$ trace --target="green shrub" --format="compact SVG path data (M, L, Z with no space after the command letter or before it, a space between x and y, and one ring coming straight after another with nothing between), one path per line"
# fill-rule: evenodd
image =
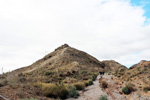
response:
M42 83L42 86L43 94L48 97L56 98L65 99L69 97L77 98L79 95L79 94L76 89L73 85L65 85L61 83L57 84L47 83ZM40 87L39 86L37 86L41 84L36 84L36 87Z
M150 91L150 86L145 86L144 88L143 86L143 91L146 92Z
M9 80L8 84L13 88L17 88L18 83L17 82L15 79L10 79L12 80Z
M93 81L91 80L87 81L89 82L89 85L93 85Z
M92 76L92 80L95 81L97 77L97 74L93 74Z
M85 86L84 82L78 82L73 84L76 88L78 90L82 90L86 87Z
M67 89L65 85L61 84L49 84L43 83L42 88L43 88L43 92L45 96L55 98L59 98L63 99L67 98L69 94Z
M76 89L73 85L68 85L68 93L69 93L68 97L71 97L76 98L80 95L79 94Z
M87 73L87 71L85 70L80 71L81 74Z
M101 85L103 86L101 87L105 89L108 88L108 83L104 81L102 81Z
M107 96L105 95L100 95L102 96L98 99L101 100L107 100Z
M53 74L55 72L50 71L46 71L48 72L45 72L45 76L48 76Z
M125 94L129 94L133 91L134 91L133 85L131 84L130 84L126 85L126 86L122 88L122 92Z
M124 69L120 69L120 72L124 72L126 70Z
M122 92L125 94L130 94L130 92L127 86L126 86L122 88Z
M93 81L90 79L91 80L84 81L85 86L93 85Z
M88 85L88 80L86 81L84 81L85 86L87 87L89 84Z

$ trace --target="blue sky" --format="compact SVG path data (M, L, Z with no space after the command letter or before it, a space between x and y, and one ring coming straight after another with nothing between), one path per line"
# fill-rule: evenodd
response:
M138 6L143 7L143 8L145 11L144 17L145 16L147 17L145 18L150 18L150 0L131 0L131 4L134 6Z

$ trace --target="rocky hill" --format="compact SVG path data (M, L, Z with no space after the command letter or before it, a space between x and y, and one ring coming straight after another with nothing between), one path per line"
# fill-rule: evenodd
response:
M54 97L61 97L62 93L58 96L59 93L53 93L53 96L49 95L45 89L49 88L48 85L59 88L59 84L66 84L65 86L69 84L72 85L76 86L80 86L82 87L77 87L75 88L82 89L89 84L91 84L92 81L95 80L99 72L100 71L104 71L104 63L101 62L95 58L88 54L84 52L71 47L69 45L65 44L56 49L51 53L48 54L41 59L29 66L21 68L5 74L3 75L1 81L0 79L0 84L1 86L0 91L4 91L0 94L6 96L7 94L8 98L15 98L11 100L16 100L20 97L16 93L18 90L15 88L19 87L21 91L25 91L24 95L22 98L29 96L33 95L31 96L38 98L38 95L34 95L36 94L34 90L39 91L42 87L43 92L45 96ZM64 87L64 86L58 90L57 92L61 91ZM31 88L33 90L26 90L27 88ZM9 93L9 92L14 91L13 93ZM39 88L34 88L36 87L41 87ZM11 91L8 91L8 87L9 89ZM41 92L40 95L42 95L43 96Z
M135 85L142 86L143 86L150 83L150 61L142 61L144 60L141 61L137 64L130 67L130 69L126 72L122 78L126 79L127 80L133 82L131 83L135 83Z
M64 44L56 49L51 53L50 53L41 59L37 61L33 64L29 66L16 70L12 72L13 74L14 72L15 76L20 75L24 75L37 78L40 76L45 76L47 77L43 77L43 81L47 83L52 82L56 82L60 79L68 77L69 78L75 78L80 77L80 80L89 79L89 75L86 74L97 72L102 71L103 71L105 66L104 65L104 64L99 61L95 58L84 52L73 48L66 44ZM76 77L73 75L76 74ZM84 74L86 75L81 75ZM49 74L51 75L48 75Z
M106 60L101 62L104 63L105 66L104 69L109 72L116 72L114 71L118 70L122 69L127 70L127 67L124 66L117 62L113 60Z
M147 61L143 60L138 63L130 67L130 69L122 72L117 72L122 74L120 74L120 79L126 81L128 83L130 83L134 85L138 91L146 91L144 92L142 92L142 94L147 95L149 96L150 94L150 92L146 92L147 91L150 91L150 61Z
M139 63L132 65L129 69L137 68L137 66L141 65L145 62L148 62L145 60L141 60Z

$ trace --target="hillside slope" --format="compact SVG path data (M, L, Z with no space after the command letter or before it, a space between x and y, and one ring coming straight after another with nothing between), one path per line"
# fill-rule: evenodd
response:
M134 65L130 67L130 69L126 72L125 73L122 77L122 79L128 80L127 81L132 83L139 87L140 87L150 84L150 61L140 61L139 63Z
M117 62L113 60L106 60L101 62L104 63L105 67L104 69L109 72L116 72L114 71L118 70L122 69L127 70L127 67L124 66Z
M96 72L99 72L100 70L104 70L104 64L97 60L97 59L82 51L80 51L71 47L66 44L64 44L56 49L51 53L47 55L41 59L37 61L33 64L29 66L13 71L13 74L14 72L15 76L20 75L24 75L36 78L39 78L39 76L43 76L43 81L47 83L52 82L57 82L57 81L62 79L66 77L70 78L74 78L75 79L80 78L80 80L89 79L89 75L88 74ZM52 75L47 75L50 74Z
M43 98L47 98L45 96L51 97L55 97L66 98L61 96L66 96L66 95L64 91L68 91L70 90L66 90L70 84L74 86L78 89L84 89L86 85L92 84L92 81L95 80L99 72L100 71L104 71L104 63L103 63L99 61L95 58L84 52L71 47L69 45L65 44L56 49L51 53L48 54L41 59L32 64L32 65L15 70L11 72L9 72L1 76L3 78L1 79L0 80L0 94L9 98L12 98L12 100L20 100L20 98L25 98L34 97L39 99ZM51 89L55 88L52 92L50 96L50 90L47 90L47 88ZM47 99L49 98L45 99L43 100L49 100ZM53 91L56 90L55 93ZM60 93L60 91L62 92L64 93Z

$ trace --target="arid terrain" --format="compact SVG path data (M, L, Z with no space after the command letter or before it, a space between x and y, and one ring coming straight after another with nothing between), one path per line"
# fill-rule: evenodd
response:
M150 61L146 61L144 60L130 67L129 69L117 62L113 60L99 61L99 60L84 52L71 47L66 44L64 44L45 56L43 58L28 66L9 72L0 75L0 100L65 100L63 99L70 100L150 100ZM103 75L98 73L106 73Z

